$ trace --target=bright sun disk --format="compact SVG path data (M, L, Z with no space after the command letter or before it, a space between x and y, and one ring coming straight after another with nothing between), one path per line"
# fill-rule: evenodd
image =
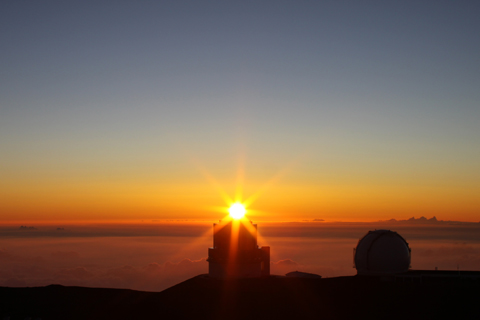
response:
M233 204L232 204L228 211L229 211L230 216L235 219L241 219L245 215L246 211L245 207L240 203L235 203Z

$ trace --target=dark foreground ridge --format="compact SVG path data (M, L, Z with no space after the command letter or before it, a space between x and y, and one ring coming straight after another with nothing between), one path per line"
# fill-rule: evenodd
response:
M304 278L292 278L272 276L263 278L218 280L210 278L206 275L200 275L160 292L143 292L131 290L76 287L66 287L58 285L30 288L12 288L0 287L0 319L113 319L293 319L480 319L480 309L478 303L480 296L480 281L476 280L463 281L450 280L432 283L404 281L381 281L377 278L370 278L356 276L320 279Z

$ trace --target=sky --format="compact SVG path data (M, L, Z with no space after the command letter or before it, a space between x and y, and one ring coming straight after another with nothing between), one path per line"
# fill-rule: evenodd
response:
M173 219L216 221L222 218L230 200L249 200L248 216L255 221L298 221L304 219L324 219L328 221L370 221L427 216L445 220L480 221L480 80L480 4L475 1L243 1L39 1L9 0L0 2L0 176L0 223L23 223L66 221L131 221Z

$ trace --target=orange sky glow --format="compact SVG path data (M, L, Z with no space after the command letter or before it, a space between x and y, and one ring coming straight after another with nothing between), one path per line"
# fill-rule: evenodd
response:
M227 179L217 180L210 174L198 177L194 175L191 183L182 182L156 183L150 180L119 181L115 183L102 181L87 181L78 177L61 180L51 178L41 181L28 178L21 181L3 181L1 188L2 200L0 206L2 213L1 222L16 221L114 221L166 220L171 219L206 220L216 221L228 213L228 207L235 202L243 202L247 208L247 217L255 221L298 221L306 219L323 219L327 221L372 221L395 218L406 219L415 216L436 217L445 220L477 221L478 217L479 198L474 189L460 188L446 183L442 184L435 183L417 185L386 183L376 183L372 180L364 184L358 181L348 182L340 178L340 183L326 182L322 184L316 184L311 181L299 181L298 176L305 173L299 170L291 170L288 174L270 179L263 183L255 182L250 184L245 181L245 177L235 178L229 184Z
M10 1L0 5L0 21L10 27L0 30L2 71L0 81L0 222L103 221L181 220L214 221L222 218L231 202L245 202L249 218L255 221L297 221L319 219L331 221L370 221L427 216L445 220L480 221L480 92L478 88L478 10L452 2L439 3L432 12L430 5L413 1L381 5L314 1L299 5L295 2L225 3L220 6L215 2L180 4L175 1L71 3L67 1L56 3Z

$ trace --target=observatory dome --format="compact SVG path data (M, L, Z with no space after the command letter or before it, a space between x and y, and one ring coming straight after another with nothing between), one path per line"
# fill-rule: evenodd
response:
M405 239L396 232L388 230L377 230L373 231L369 231L364 237L360 239L354 251L354 263L357 270L357 274L362 275L391 275L408 271L411 260L411 251Z

